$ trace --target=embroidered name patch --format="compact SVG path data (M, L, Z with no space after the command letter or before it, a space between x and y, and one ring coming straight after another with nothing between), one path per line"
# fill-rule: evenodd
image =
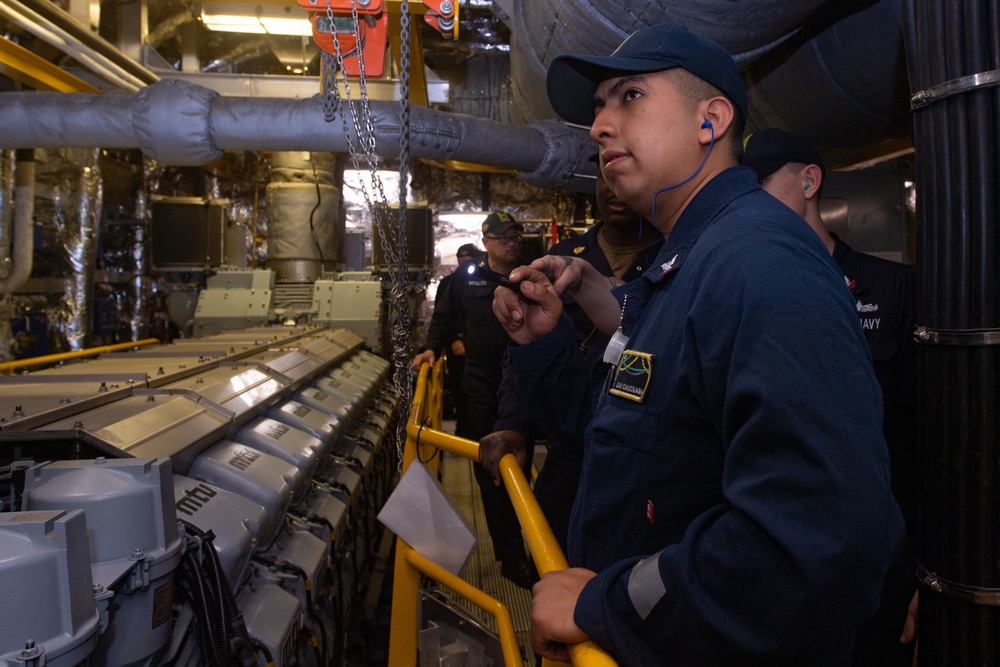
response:
M644 403L652 375L653 355L633 350L625 350L622 354L609 390L611 394L641 403Z

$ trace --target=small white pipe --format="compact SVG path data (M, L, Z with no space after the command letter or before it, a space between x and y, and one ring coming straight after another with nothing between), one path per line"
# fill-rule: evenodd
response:
M15 184L14 191L15 207L11 261L11 273L0 281L0 295L13 293L29 278L33 265L33 227L35 164L32 151L24 151L31 155L30 159L22 159L22 154L19 150L15 168Z
M128 91L135 92L146 84L116 64L89 48L72 35L63 30L29 8L14 0L5 0L0 6L0 15L19 26L71 56L92 71L116 86Z

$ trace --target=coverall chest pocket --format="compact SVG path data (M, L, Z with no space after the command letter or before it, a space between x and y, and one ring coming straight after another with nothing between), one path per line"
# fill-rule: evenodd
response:
M653 487L655 478L655 450L661 415L660 409L613 396L603 396L601 408L594 421L592 436L588 446L586 472L591 518L583 524L584 537L589 543L589 548L602 550L617 559L637 554L651 532L655 516L656 495Z

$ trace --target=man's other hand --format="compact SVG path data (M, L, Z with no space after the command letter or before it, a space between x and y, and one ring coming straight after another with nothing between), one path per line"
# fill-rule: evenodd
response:
M425 350L415 356L412 362L412 366L413 370L419 371L420 368L425 362L432 366L435 362L435 353L431 350Z
M514 455L518 462L519 466L523 469L526 463L527 453L525 439L520 433L512 430L502 430L491 433L480 439L479 460L481 465L490 472L495 486L499 486L501 482L499 470L499 462L502 457L509 453Z

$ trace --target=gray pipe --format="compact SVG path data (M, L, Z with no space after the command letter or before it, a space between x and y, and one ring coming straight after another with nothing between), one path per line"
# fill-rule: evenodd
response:
M0 151L0 194L0 278L7 278L13 270L13 226L14 208L13 204L15 165L15 157L16 151Z
M901 3L884 1L842 16L843 7L833 5L815 18L815 23L826 27L813 36L814 28L810 27L745 70L744 77L748 82L752 112L748 130L778 126L810 136L822 151L828 167L860 161L858 157L877 144L886 153L910 145L912 128L903 41Z
M523 123L554 116L545 93L545 70L554 57L562 53L571 53L608 55L629 35L645 26L668 22L685 24L691 31L719 42L730 52L742 67L794 34L810 15L829 0L802 0L798 2L783 0L697 0L691 1L657 0L523 0L518 2L512 17L511 68L513 106Z
M202 165L219 158L223 151L311 151L348 152L348 137L356 148L361 145L348 115L348 134L339 116L331 123L324 121L323 100L318 96L302 100L223 97L208 89L184 81L164 79L132 95L113 94L93 95L35 92L0 93L0 148L83 147L138 148L155 160L168 165ZM410 114L410 153L411 157L469 162L518 170L530 183L542 187L564 187L572 183L574 175L594 175L596 166L588 159L595 149L586 132L557 122L518 126L412 106ZM370 101L377 154L385 156L398 156L399 108L395 103Z
M0 295L14 293L30 276L33 264L32 243L33 239L34 197L35 166L33 150L17 150L14 182L14 195L15 205L10 273L0 281Z

